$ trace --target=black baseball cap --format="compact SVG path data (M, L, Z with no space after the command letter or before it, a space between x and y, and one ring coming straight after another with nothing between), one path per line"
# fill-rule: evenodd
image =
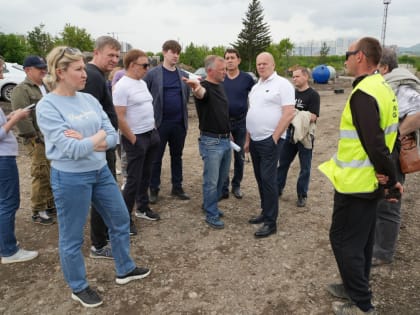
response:
M23 63L23 66L24 68L29 67L33 67L41 69L47 68L47 64L45 63L44 59L38 56L32 55L27 57L26 57Z

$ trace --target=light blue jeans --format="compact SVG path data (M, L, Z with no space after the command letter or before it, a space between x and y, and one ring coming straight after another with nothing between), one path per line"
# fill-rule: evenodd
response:
M230 143L228 138L216 138L204 136L200 136L199 141L199 148L200 154L204 163L203 168L203 204L208 217L217 218L219 217L218 201L222 194L222 188L228 176L231 158L231 152Z
M87 219L91 202L102 217L108 228L116 269L117 276L122 276L134 270L135 264L130 255L129 224L129 215L118 186L108 167L104 167L96 171L82 172L78 173L66 172L51 168L51 184L56 205L59 228L59 247L60 259L65 279L73 292L79 292L88 286L83 254L81 248L84 240L84 229Z

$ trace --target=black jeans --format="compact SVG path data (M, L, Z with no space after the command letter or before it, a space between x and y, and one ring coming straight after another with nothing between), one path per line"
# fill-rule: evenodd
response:
M342 194L336 191L334 195L334 203L332 219L332 223L330 229L330 241L344 286L351 299L363 310L367 310L372 307L371 300L372 294L369 287L369 279L373 249L376 217L376 210L379 199L365 199L346 194Z
M91 218L90 222L91 232L90 231L91 241L92 245L97 249L99 249L107 245L108 229L101 216L97 211L93 205L91 205ZM106 151L106 158L108 166L114 178L116 179L116 158L115 149L111 149Z
M171 176L172 188L178 189L182 188L183 174L183 166L182 157L186 135L186 130L183 123L163 121L158 130L160 138L160 144L157 156L153 164L150 188L156 190L160 190L162 161L167 143L169 146L170 159L171 167Z
M123 136L122 139L122 144L127 156L127 181L123 191L123 196L131 218L131 214L136 201L138 209L149 205L148 189L150 184L152 164L155 159L158 152L160 140L158 130L154 129L148 132L136 135L137 140L135 144L131 144L129 140Z
M260 141L253 141L251 138L250 145L250 152L252 160L255 177L257 181L261 202L262 215L264 216L264 223L272 226L276 226L279 206L278 205L277 165L279 154L279 145L274 143L272 136Z
M287 176L290 166L297 154L298 155L300 164L300 170L296 186L297 196L307 197L309 184L310 180L311 166L312 156L312 149L306 149L301 142L295 143L291 143L289 132L287 138L279 140L281 148L280 150L279 165L277 169L278 182L279 192L282 192L286 184Z

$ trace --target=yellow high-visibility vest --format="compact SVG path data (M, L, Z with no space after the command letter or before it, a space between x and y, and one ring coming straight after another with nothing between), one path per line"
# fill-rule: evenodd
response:
M375 191L378 187L378 182L375 175L375 170L364 149L361 143L352 119L352 114L350 108L350 101L351 97L357 90L361 90L376 99L379 109L380 127L384 131L385 143L391 153L397 137L398 125L398 106L395 94L380 74L373 74L363 79L353 90L347 101L341 117L340 128L340 133L337 153L328 161L323 163L318 167L320 171L326 175L338 192L345 193L367 193Z

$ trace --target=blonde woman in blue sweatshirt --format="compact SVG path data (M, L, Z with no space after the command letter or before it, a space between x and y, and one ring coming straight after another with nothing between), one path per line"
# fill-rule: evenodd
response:
M87 281L84 260L81 248L83 242L84 226L87 220L90 204L94 205L107 225L114 257L118 284L125 284L133 280L144 278L150 273L150 269L137 267L130 256L129 239L129 218L127 209L118 187L106 163L105 151L115 146L117 141L117 134L99 103L93 96L78 91L84 88L87 78L83 56L79 50L63 46L54 48L47 57L49 73L45 80L51 92L38 103L36 110L38 124L45 138L46 154L51 163L51 184L56 205L59 228L59 247L60 259L65 279L72 290L72 298L86 307L95 307L101 305L103 301L96 291L90 288Z

